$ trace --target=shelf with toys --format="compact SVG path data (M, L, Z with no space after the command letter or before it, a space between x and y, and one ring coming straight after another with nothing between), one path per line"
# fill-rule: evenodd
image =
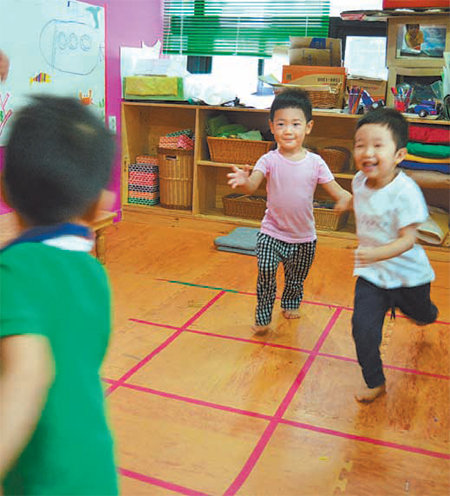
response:
M267 138L269 111L265 109L243 108L230 108L219 106L196 106L185 104L178 104L135 102L123 101L122 106L123 117L122 200L124 219L139 215L140 220L147 218L150 223L152 215L167 215L217 221L239 225L258 226L261 221L248 218L231 216L224 213L223 197L235 192L227 185L227 174L230 170L231 162L213 160L208 142L208 123L213 117L224 116L232 123L258 130ZM129 183L130 165L136 162L136 157L143 155L157 157L160 137L171 133L175 133L181 129L191 129L193 133L192 168L192 199L188 207L179 208L164 208L159 205L150 206L133 204L129 199ZM332 152L326 159L332 169L337 181L347 190L351 190L351 182L355 172L351 155L354 133L358 116L330 110L313 110L314 127L305 144L308 148L325 156L327 151ZM432 206L434 197L438 191L448 195L449 175L437 172L415 171L406 171L411 175L431 194L426 197ZM350 215L347 225L335 231L319 230L319 234L340 238L355 240L354 223ZM449 121L427 120L428 126L449 127ZM316 200L326 200L327 197L319 186L316 192ZM255 195L265 196L265 184L263 183ZM333 160L337 161L337 168L333 168ZM407 118L411 122L417 122L417 119ZM232 139L227 146L232 146Z

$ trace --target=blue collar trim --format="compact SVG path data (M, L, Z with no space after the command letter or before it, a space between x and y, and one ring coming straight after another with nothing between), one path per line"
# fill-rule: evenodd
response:
M46 226L40 226L34 227L25 231L1 249L0 252L16 244L25 243L42 242L47 240L64 236L77 236L89 239L93 239L93 233L88 227L77 224L68 223Z

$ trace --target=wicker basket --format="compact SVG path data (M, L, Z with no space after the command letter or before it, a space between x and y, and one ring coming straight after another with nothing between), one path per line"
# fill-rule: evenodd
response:
M326 89L322 90L307 90L313 108L339 108L339 100L341 96L341 90L339 86L334 87L330 87Z
M346 224L349 212L338 212L332 209L326 208L315 207L313 209L316 228L320 230L328 230L335 231L341 228Z
M193 162L193 151L191 150L158 148L159 177L160 191L160 200L161 206L167 208L187 210L192 207Z
M349 165L350 159L350 151L344 147L332 146L328 146L330 147L325 147L319 150L319 153L324 160L327 164L331 172L341 172L347 169Z
M266 208L266 198L262 196L254 196L238 194L230 194L222 198L225 215L249 219L261 220L263 218Z
M245 164L254 165L259 158L270 150L274 143L270 141L264 141L237 139L231 138L211 137L207 137L207 141L212 161L221 163L240 164Z
M283 84L281 88L276 88L274 93L278 94L290 87L297 89L304 89L308 94L313 108L342 108L341 104L343 95L342 86L340 83L335 86L319 85L309 86L293 84L286 83L288 84Z

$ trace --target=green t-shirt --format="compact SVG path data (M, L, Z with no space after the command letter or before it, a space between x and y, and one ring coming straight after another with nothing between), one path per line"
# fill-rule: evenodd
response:
M111 326L110 291L107 276L101 264L88 253L61 249L39 243L21 243L0 252L0 337L21 334L38 334L47 337L53 354L55 377L40 419L30 441L6 477L4 484L5 495L86 495L93 496L114 495L118 493L112 440L105 417L104 398L99 372L107 347Z

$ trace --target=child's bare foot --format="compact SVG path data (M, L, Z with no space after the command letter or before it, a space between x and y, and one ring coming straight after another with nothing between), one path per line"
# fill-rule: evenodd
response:
M387 385L383 384L379 386L374 388L370 388L366 387L356 394L355 393L355 398L358 402L365 403L369 403L373 401L378 397L386 393L386 386Z
M269 325L265 325L261 326L257 325L253 325L252 328L253 332L257 335L265 335L268 331L270 327Z
M300 312L298 309L294 310L287 310L283 309L282 311L283 315L286 319L295 319L300 318Z

